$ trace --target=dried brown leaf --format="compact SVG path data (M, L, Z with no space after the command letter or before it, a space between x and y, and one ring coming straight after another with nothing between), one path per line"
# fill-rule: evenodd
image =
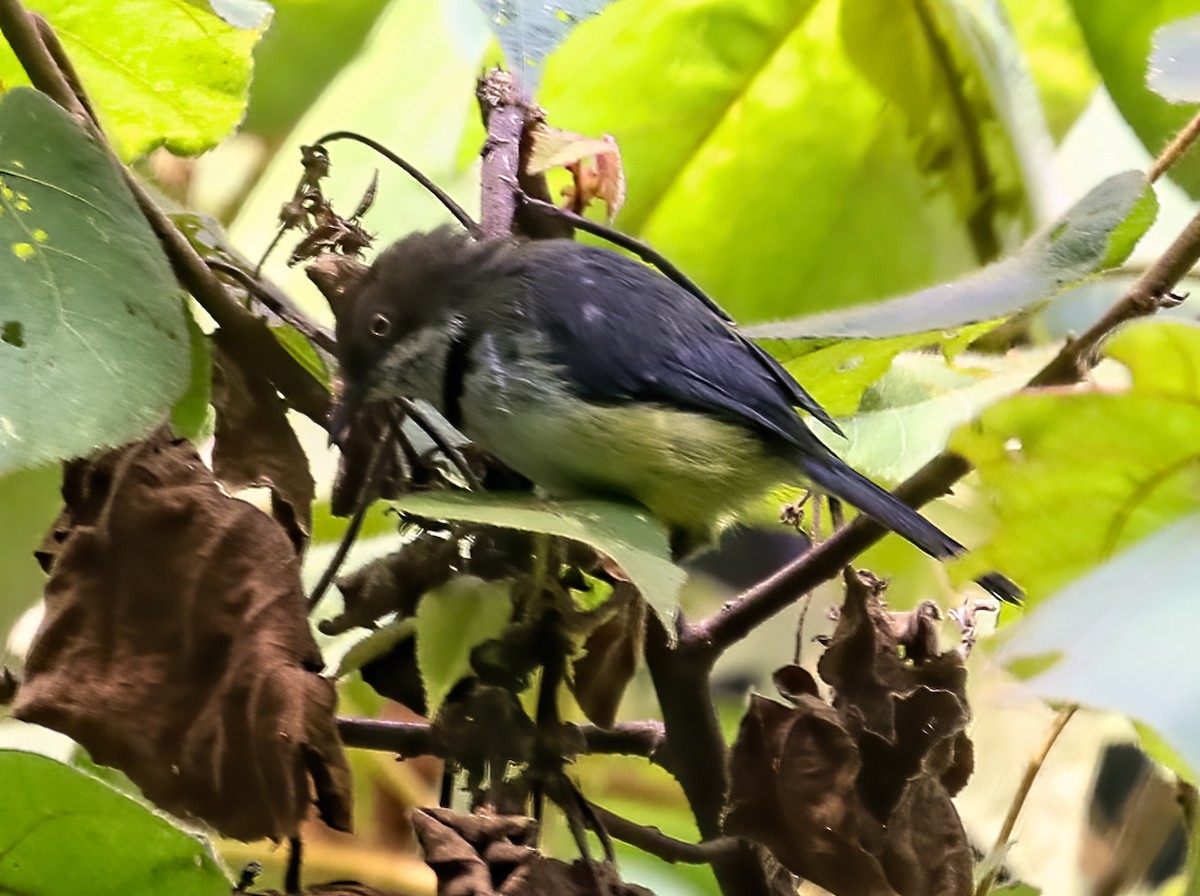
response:
M622 882L611 865L580 860L570 864L544 857L536 848L537 824L533 819L520 816L492 815L482 811L472 815L460 815L446 809L428 808L413 811L413 822L427 862L438 877L438 896L624 896L654 896L648 889Z
M602 727L611 727L615 721L621 699L636 670L642 651L648 605L630 582L618 581L605 609L610 611L609 617L591 632L584 643L583 654L573 665L573 672L569 683L578 704L590 721Z
M531 146L526 165L527 174L540 174L558 167L568 168L574 176L574 186L564 192L568 207L579 214L594 200L605 202L608 221L612 221L623 205L626 194L626 186L619 148L611 134L598 139L543 125L532 130Z
M653 896L653 892L641 886L621 881L614 867L607 864L577 860L570 864L554 859L539 856L516 871L504 884L499 891L502 896L597 896Z
M972 863L968 841L949 797L969 778L972 762L971 744L964 731L970 715L965 697L965 673L958 653L927 656L931 643L922 621L898 626L879 600L881 585L869 575L847 575L847 594L836 631L818 669L835 693L832 706L818 698L815 682L797 667L785 667L775 678L790 707L755 696L733 749L731 803L725 831L754 838L768 847L788 869L833 893L862 896L959 896L970 892ZM915 633L921 661L902 659L898 637Z
M273 514L284 527L299 551L306 544L311 531L311 509L314 496L314 482L310 472L307 457L287 419L285 403L268 380L256 371L247 370L236 359L236 354L227 350L224 329L214 333L213 398L216 420L213 468L217 479L231 492L250 487L267 486L271 489Z
M66 535L54 545L45 596L46 614L29 654L14 714L66 733L84 746L97 762L123 770L157 806L178 815L202 819L224 834L244 840L293 835L314 799L326 823L345 830L350 824L350 778L334 722L335 693L332 684L318 674L322 660L308 628L295 548L279 525L251 505L225 495L190 443L160 435L68 465L63 491L68 513L55 526Z

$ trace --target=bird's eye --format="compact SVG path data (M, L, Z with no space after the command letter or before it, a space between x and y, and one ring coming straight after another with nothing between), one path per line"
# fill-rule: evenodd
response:
M371 319L371 331L374 336L382 338L385 337L390 333L392 324L389 318L382 314L376 312Z

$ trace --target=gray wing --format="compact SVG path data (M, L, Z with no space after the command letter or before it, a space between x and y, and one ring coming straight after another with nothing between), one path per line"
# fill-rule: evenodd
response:
M527 278L531 312L537 325L548 332L555 361L567 367L579 396L602 404L631 400L678 406L758 426L799 447L810 449L819 442L803 423L795 409L800 406L835 431L839 431L825 410L773 359L730 326L695 297L652 269L611 251L558 240L529 244Z

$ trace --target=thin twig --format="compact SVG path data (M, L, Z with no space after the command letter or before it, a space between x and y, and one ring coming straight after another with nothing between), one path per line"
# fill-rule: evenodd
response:
M395 438L398 427L392 423L383 429L368 461L350 522L332 558L308 597L308 606L310 613L315 609L334 580L354 543L365 519L366 514L374 500L382 465L382 458Z
M316 346L330 355L334 354L336 349L334 334L327 328L310 319L284 294L277 288L235 264L218 258L210 258L205 260L209 268L234 280L273 314L297 330Z
M1189 122L1171 141L1154 161L1147 173L1147 177L1151 184L1155 182L1185 155L1200 135L1200 114L1196 114Z
M438 740L431 725L425 722L405 722L339 717L337 721L339 736L347 747L389 752L408 757L430 755L446 759L447 746ZM611 754L647 757L657 763L666 745L662 723L648 720L619 723L609 730L588 724L575 725L588 755Z
M1039 751L1030 761L998 834L993 849L994 853L1004 848L1011 838L1018 817L1035 780L1044 764L1051 749L1078 708L1071 704L1060 711L1051 726ZM994 870L983 875L975 889L975 896L986 896L996 875Z
M352 140L369 147L399 167L415 180L427 191L433 195L470 234L477 237L481 235L480 225L443 190L413 165L375 140L355 132L345 131L337 131L325 135L316 140L314 145L322 145L341 140Z
M591 810L613 838L629 844L669 863L706 864L736 856L745 850L746 842L738 838L724 836L696 843L687 842L668 836L656 827L638 824L592 802Z

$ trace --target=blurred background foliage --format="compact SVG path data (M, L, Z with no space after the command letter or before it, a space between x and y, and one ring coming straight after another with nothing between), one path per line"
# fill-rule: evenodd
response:
M785 320L901 295L960 277L1014 252L1110 174L1146 167L1197 107L1160 98L1145 83L1155 30L1200 11L1198 0L619 0L574 28L539 68L538 97L553 125L618 141L629 196L615 226L652 242L745 324ZM980 352L864 354L877 364L850 398L845 417L877 441L853 441L848 451L866 471L893 482L913 467L904 446L917 444L926 457L953 440L983 471L929 510L932 519L970 544L988 544L971 570L993 563L1018 577L1045 614L1029 640L1038 653L1071 651L1070 640L1045 634L1137 611L1125 566L1105 573L1118 549L1161 532L1196 510L1200 420L1194 420L1200 345L1191 322L1147 324L1115 342L1092 391L1006 398L1046 356L1046 346L1089 325L1182 228L1200 196L1200 156L1192 155L1156 185L1161 211L1125 266L1073 287L1042 311L1023 314ZM299 147L332 130L360 130L415 163L469 210L478 209L478 150L484 134L473 94L475 79L500 54L486 13L470 0L278 0L272 12L256 0L226 0L219 47L163 46L149 53L139 84L172 54L190 60L196 99L156 105L157 118L126 114L103 93L129 90L113 73L112 53L123 52L122 73L138 70L145 35L109 27L116 16L80 14L85 4L30 3L58 25L71 24L82 75L123 152L170 197L217 220L247 258L262 254L300 174ZM1118 656L1132 668L1167 644L1187 647L1198 621L1195 601L1178 600L1168 629L1139 627L1122 643L1063 666L1057 691L1023 689L985 645L972 657L977 775L958 802L971 833L987 845L1053 712L1041 699L1086 699L1098 709L1073 721L1032 795L1007 862L1014 872L1052 894L1093 893L1083 853L1089 788L1102 743L1139 737L1122 711L1166 735L1140 741L1192 781L1200 758L1200 732L1177 721L1193 711L1182 684L1200 679L1200 651L1176 650L1180 697L1137 714L1136 688L1155 686L1138 677L1106 692L1077 687ZM435 798L435 765L358 755L359 833L352 841L313 828L307 843L310 867L413 893L431 892L428 869L410 857L403 808ZM55 470L37 468L0 477L0 632L35 604L43 578L29 558L57 507ZM675 782L643 760L588 756L576 767L587 794L603 805L688 840L697 835ZM799 649L811 661L836 593L818 593L798 637L795 613L731 651L719 669L722 715L733 732L749 687L767 688L770 671ZM890 537L860 560L893 580L891 602L902 607L928 596L950 606L968 570L946 570ZM398 171L382 167L377 201L365 223L381 246L410 231L447 222L443 209ZM624 875L665 895L716 892L707 869L669 866L623 848ZM380 162L361 147L336 145L328 191L344 213L354 206ZM316 317L330 316L316 289L277 252L264 271ZM692 613L716 606L732 592L720 578L697 572L683 602ZM345 711L402 718L352 676L344 685ZM71 746L12 722L0 723L0 739L70 756ZM1148 552L1173 582L1195 582L1196 550ZM1105 609L1091 612L1053 594L1087 574ZM307 566L320 569L341 530L318 506L319 529ZM334 463L317 428L296 420L326 488ZM654 716L652 692L644 686L627 694L622 717ZM377 522L350 562L389 549L386 527ZM145 0L125 12L161 24L166 4ZM265 859L263 847L226 844L227 860ZM759 553L763 570L795 552L795 541ZM1022 657L1021 627L1013 626L1003 662ZM571 841L551 818L549 843L568 856ZM28 613L2 650L18 651L31 625ZM21 81L7 57L0 59L5 84ZM716 565L727 583L746 572ZM179 113L191 107L215 110L209 118ZM331 668L346 644L328 644Z

